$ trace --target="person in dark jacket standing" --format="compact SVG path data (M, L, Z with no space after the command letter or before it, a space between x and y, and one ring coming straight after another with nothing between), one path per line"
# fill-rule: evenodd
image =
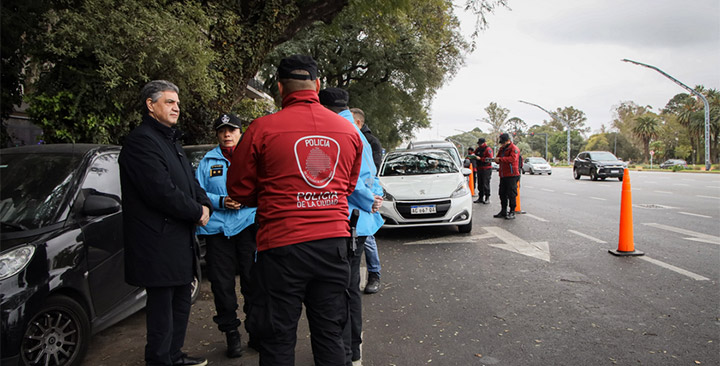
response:
M190 357L182 352L191 306L191 286L198 261L194 237L195 225L206 226L211 214L211 202L193 175L192 169L179 142L181 134L175 127L179 116L179 89L173 83L162 80L154 80L145 85L140 94L145 108L141 125L136 128L125 138L119 159L123 213L123 231L125 247L125 277L128 284L146 287L147 295L146 316L147 338L145 350L146 365L167 365L200 366L208 364L204 358Z
M495 162L499 164L499 174L500 178L499 193L501 204L501 211L492 217L498 218L515 219L515 214L517 190L517 185L520 174L518 167L519 149L512 142L508 134L504 133L499 136L499 141L500 146ZM509 213L507 210L509 205Z
M355 126L320 104L318 94L320 83L317 77L317 63L310 56L294 55L281 60L278 69L278 86L282 101L282 111L253 120L233 153L228 173L227 192L233 200L250 207L257 207L256 215L258 224L256 261L251 270L252 294L245 326L258 344L261 366L294 366L297 327L304 305L310 329L314 362L316 366L344 365L346 357L343 339L343 331L348 318L347 290L350 279L350 267L348 259L348 240L350 236L348 214L348 196L353 193L360 173L363 150L363 141Z
M488 159L493 159L493 149L486 145L486 140L483 138L479 138L477 142L478 148L474 151L477 159L478 178L477 182L478 192L478 198L477 203L489 204L491 192L490 187L490 182L492 174L492 163Z

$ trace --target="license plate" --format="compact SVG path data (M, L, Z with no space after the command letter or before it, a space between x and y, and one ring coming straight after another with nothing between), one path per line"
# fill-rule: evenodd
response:
M611 173L619 173L619 170L615 169L616 170L611 170Z
M423 206L411 206L411 214L431 214L436 213L436 206L434 205L425 205Z

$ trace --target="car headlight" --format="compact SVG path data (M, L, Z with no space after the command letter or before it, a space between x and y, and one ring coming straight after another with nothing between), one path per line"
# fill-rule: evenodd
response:
M390 194L390 193L385 190L384 189L384 193L383 200L389 202L395 201L395 200L394 196Z
M35 250L35 246L27 245L9 251L0 255L0 281L14 275L23 269L31 260Z
M450 197L453 198L460 197L471 193L468 187L464 181L458 185L458 186L451 195Z

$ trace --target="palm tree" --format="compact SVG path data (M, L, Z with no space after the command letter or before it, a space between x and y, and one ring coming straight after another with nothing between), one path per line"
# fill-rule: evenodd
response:
M649 147L650 141L654 138L656 138L660 130L661 120L653 113L647 113L641 116L640 116L635 119L635 124L632 129L633 133L637 137L642 141L646 160L649 160Z

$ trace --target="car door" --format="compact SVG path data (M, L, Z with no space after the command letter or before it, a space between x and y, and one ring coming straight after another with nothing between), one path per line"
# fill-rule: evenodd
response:
M589 153L581 153L580 156L580 170L581 174L588 175L590 170L589 168L590 166L590 160Z
M118 209L116 212L95 216L85 215L82 227L83 238L87 252L88 280L93 305L97 316L101 317L114 309L116 305L137 288L129 285L124 281L124 249L122 231L122 214ZM116 199L119 205L121 199L118 158L119 152L101 153L95 157L89 167L78 200L84 200L92 194Z

